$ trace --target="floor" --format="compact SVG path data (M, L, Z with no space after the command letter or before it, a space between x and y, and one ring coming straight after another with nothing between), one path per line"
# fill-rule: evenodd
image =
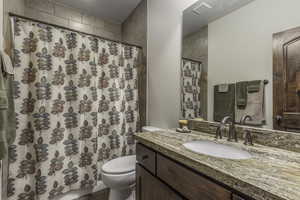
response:
M75 200L108 200L109 190L110 189L106 189L102 191L101 191L91 194L84 196L78 199Z
M108 200L109 194L109 189L104 189L106 190L101 191L91 194L84 196L78 199L75 200ZM133 191L132 195L127 199L125 200L135 200L135 191Z

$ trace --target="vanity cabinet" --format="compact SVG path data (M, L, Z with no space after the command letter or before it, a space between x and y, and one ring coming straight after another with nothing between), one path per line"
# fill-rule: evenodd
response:
M155 177L153 175L138 164L137 163L136 170L136 176L137 180L136 191L136 199L139 200L183 200L183 198L179 196L179 195L158 179Z
M136 153L137 153L136 180L137 185L136 188L136 192L137 200L181 200L185 199L192 200L251 200L244 197L241 197L231 190L224 187L214 181L209 179L204 176L169 158L141 144L137 144Z

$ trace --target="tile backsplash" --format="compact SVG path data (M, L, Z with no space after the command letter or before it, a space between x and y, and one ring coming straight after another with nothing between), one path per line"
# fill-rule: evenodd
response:
M300 134L295 133L268 129L260 128L245 126L236 125L236 129L238 134L238 138L242 139L244 130L248 130L252 133L254 143L255 143L267 146L274 147L291 151L298 152L300 153ZM189 128L192 130L203 132L211 134L215 134L216 130L219 125L219 123L218 122L214 122L195 120L189 120Z

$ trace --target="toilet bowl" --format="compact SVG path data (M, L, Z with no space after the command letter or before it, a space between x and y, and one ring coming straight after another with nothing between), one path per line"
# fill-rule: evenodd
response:
M108 162L102 166L102 178L103 182L106 186L110 188L109 200L134 200L135 175L136 175L135 170L136 156L124 156L126 157L122 157L114 159Z

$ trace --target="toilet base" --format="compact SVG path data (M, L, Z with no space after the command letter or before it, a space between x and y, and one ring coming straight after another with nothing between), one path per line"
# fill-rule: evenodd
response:
M129 188L123 189L122 190L110 189L109 198L109 200L135 200L135 193L134 188L130 187Z

